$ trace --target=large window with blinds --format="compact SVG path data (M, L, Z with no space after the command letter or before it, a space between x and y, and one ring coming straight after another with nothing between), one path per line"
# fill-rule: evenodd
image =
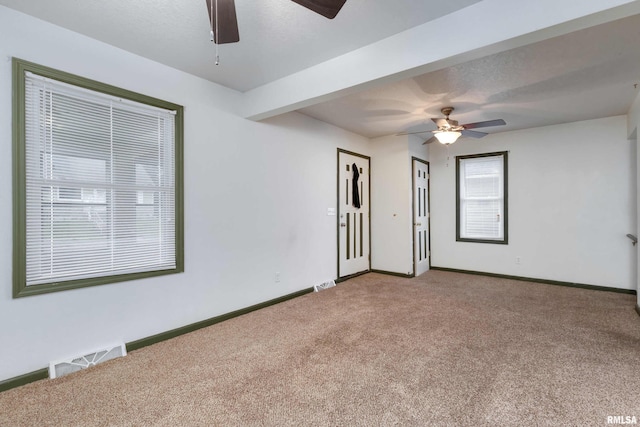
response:
M183 271L182 168L182 107L166 102L23 61L14 60L14 297L141 278Z
M508 244L507 165L508 152L499 152L475 155L456 156L457 209L456 236L457 241Z

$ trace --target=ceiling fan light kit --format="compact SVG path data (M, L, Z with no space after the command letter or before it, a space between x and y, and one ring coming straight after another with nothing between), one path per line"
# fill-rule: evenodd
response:
M443 145L448 145L452 144L457 141L457 140L463 133L456 131L436 131L434 134L435 138Z
M451 107L445 107L440 110L446 118L434 118L430 119L436 124L437 129L432 131L404 132L395 135L406 135L426 133L432 132L434 136L426 140L423 144L428 144L437 141L444 145L449 145L455 143L459 137L464 136L466 137L481 138L487 135L487 133L470 130L475 128L488 127L506 125L506 122L502 119L491 120L460 125L458 121L448 118L455 108Z

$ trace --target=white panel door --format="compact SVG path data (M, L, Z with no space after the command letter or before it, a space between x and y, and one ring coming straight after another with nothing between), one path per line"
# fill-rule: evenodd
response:
M369 224L370 218L369 165L370 161L368 157L338 150L338 236L339 240L338 251L338 277L344 277L370 270L370 229Z
M413 214L414 236L414 274L417 276L429 270L430 264L429 213L429 164L414 158L412 167L413 175L413 204L414 210Z

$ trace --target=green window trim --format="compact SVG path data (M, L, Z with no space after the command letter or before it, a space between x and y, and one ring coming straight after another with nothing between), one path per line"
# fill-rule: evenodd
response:
M484 243L508 245L508 151L496 152L470 155L456 156L456 241L461 242ZM503 235L502 239L491 239L471 238L461 237L461 193L460 188L461 184L460 177L460 160L487 157L496 157L500 155L503 159Z
M58 70L19 59L12 58L13 78L12 86L13 94L13 117L12 122L13 144L13 298L119 282L184 272L184 180L183 175L184 149L183 144L184 122L184 114L182 106ZM174 140L175 146L175 246L176 267L172 269L131 273L33 285L26 286L26 255L27 251L26 234L27 230L26 223L27 208L26 203L26 162L25 75L28 72L82 88L176 112L174 124L175 130Z

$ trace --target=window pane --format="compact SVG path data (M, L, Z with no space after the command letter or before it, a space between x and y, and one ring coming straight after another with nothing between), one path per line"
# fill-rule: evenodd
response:
M55 154L51 156L52 164L50 173L44 173L42 177L63 181L90 182L107 183L107 160L88 157L81 157L77 155L71 155ZM59 145L54 142L53 146L59 151ZM66 146L69 147L72 145L67 143Z
M494 156L458 157L457 162L459 178L458 198L459 208L458 231L457 229L458 238L468 239L504 241L505 231L504 199L505 187L504 166L506 153L501 153Z
M465 182L466 186L466 194L468 198L476 198L499 197L500 191L500 176L498 174L491 176L478 176L470 177L468 175Z
M97 268L100 264L108 264L110 252L109 235L106 218L106 206L84 206L80 204L57 203L42 203L40 214L40 223L33 226L39 226L39 232L30 234L27 243L29 248L28 255L28 265L35 267L27 270L27 278L29 282L42 280L42 278L54 280L71 274L76 275L98 270L105 270Z
M464 219L463 230L465 231L464 236L470 238L501 238L501 224L500 220L501 208L501 200L467 200L462 205L462 214Z
M26 253L26 286L55 282L129 273L176 269L175 157L174 116L170 112L132 102L123 104L122 100L33 75L27 75L25 86L26 96L26 187L27 202Z

